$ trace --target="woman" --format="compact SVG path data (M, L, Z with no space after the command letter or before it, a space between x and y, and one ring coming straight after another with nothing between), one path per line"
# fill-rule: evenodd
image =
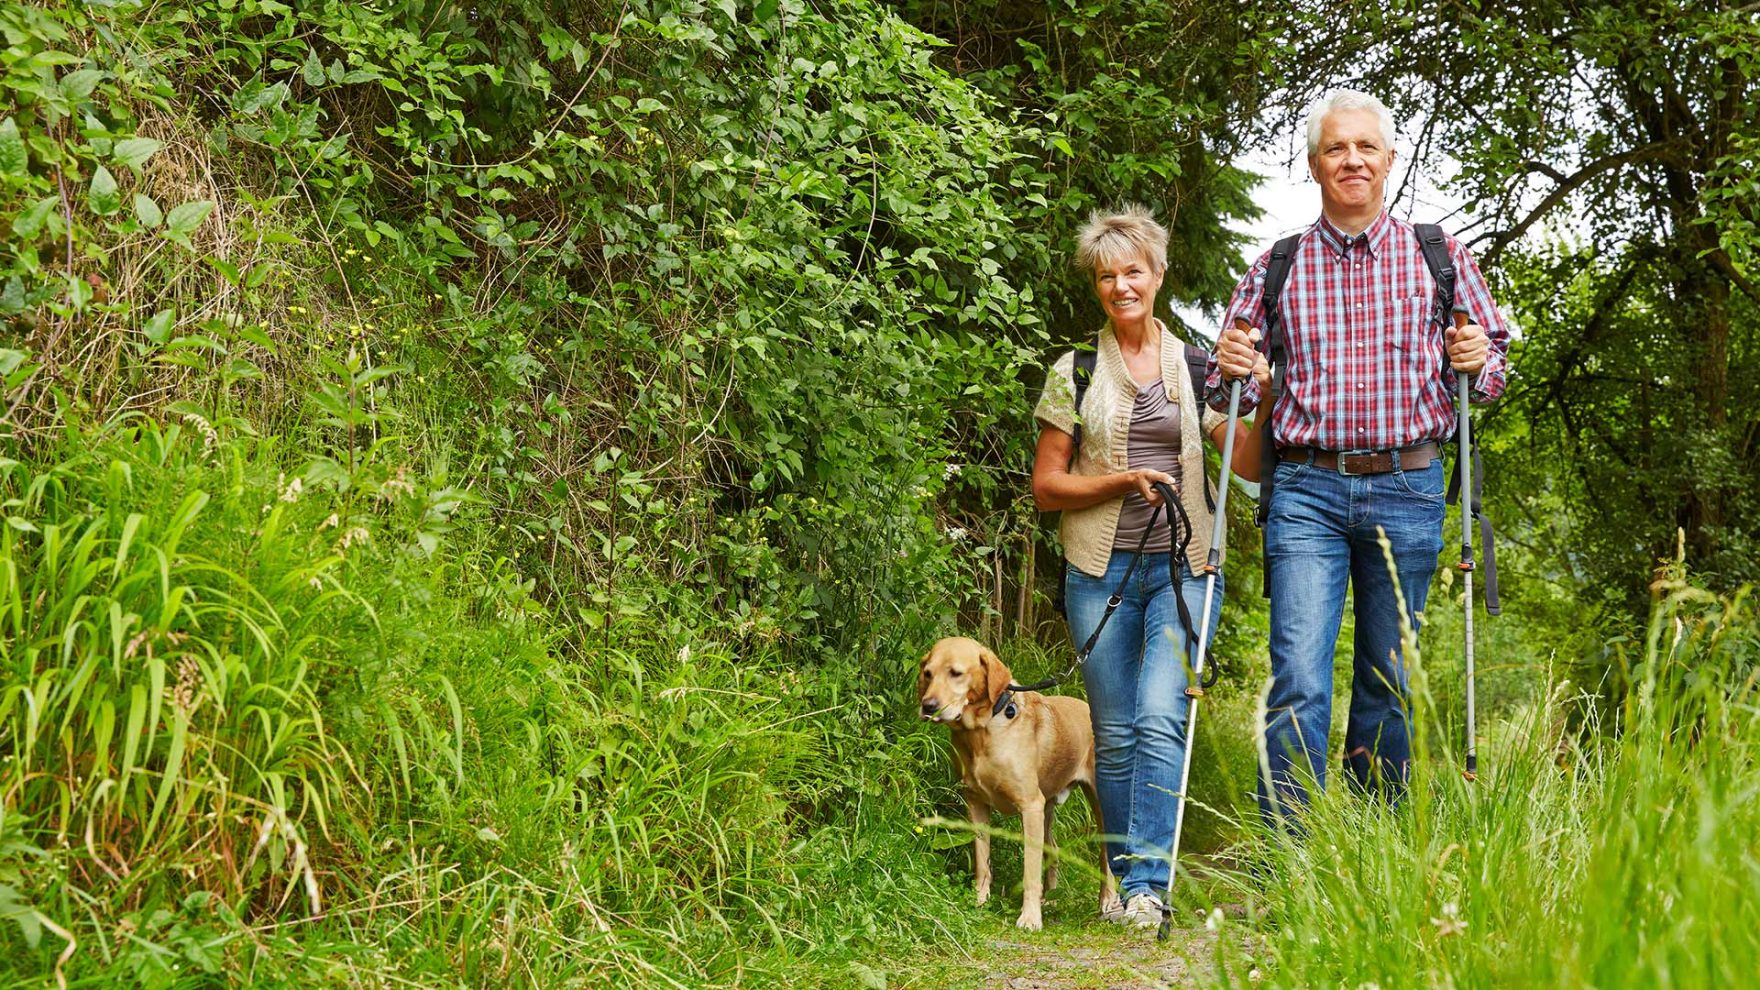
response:
M1207 555L1212 527L1200 434L1222 448L1227 421L1195 396L1181 344L1151 312L1166 269L1167 233L1144 208L1132 206L1114 214L1094 214L1078 236L1077 265L1089 273L1108 323L1100 332L1096 364L1083 399L1081 449L1074 449L1073 351L1055 361L1034 415L1041 425L1033 472L1033 496L1041 511L1062 511L1060 534L1065 553L1067 618L1073 643L1086 643L1128 570L1159 497L1150 486L1159 481L1172 486L1191 521L1191 539L1179 564L1182 594L1193 622L1201 622L1205 582L1197 578ZM1082 669L1096 742L1099 796L1112 871L1119 881L1122 903L1104 912L1112 920L1141 925L1158 924L1170 868L1169 856L1186 738L1188 645L1198 634L1181 623L1169 562L1171 539L1164 512L1151 531L1120 603ZM1233 469L1250 479L1257 475L1259 437L1237 423ZM1213 624L1222 604L1220 574L1210 616ZM1254 374L1267 383L1263 359Z

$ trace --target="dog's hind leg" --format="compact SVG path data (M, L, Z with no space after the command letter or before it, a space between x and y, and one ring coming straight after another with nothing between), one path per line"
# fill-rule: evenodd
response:
M1045 800L1041 794L1036 799L1022 802L1021 814L1024 837L1023 875L1024 889L1022 910L1017 922L1017 927L1029 930L1039 930L1042 926L1043 879L1042 875L1045 828L1048 817Z
M1096 789L1091 783L1081 783L1081 787L1090 807L1097 830L1102 881L1100 896L1100 912L1102 916L1109 918L1122 912L1122 904L1117 894L1116 879L1111 870L1106 839L1106 827Z
M967 798L968 818L973 828L974 838L974 862L976 905L983 906L990 897L992 877L990 862L990 842L989 829L990 807L980 798L968 793Z
M1045 856L1045 868L1044 891L1050 891L1056 888L1059 880L1059 860L1053 827L1055 814L1060 801L1048 801L1045 806L1043 831Z

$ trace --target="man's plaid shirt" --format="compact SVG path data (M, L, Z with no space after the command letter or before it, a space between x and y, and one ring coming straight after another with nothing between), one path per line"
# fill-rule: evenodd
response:
M1335 451L1396 448L1451 437L1455 430L1455 374L1447 360L1444 325L1434 317L1436 286L1424 262L1414 227L1383 212L1362 234L1349 238L1323 217L1301 236L1283 293L1280 316L1288 358L1285 392L1273 408L1273 437L1278 446L1306 446ZM1485 366L1472 380L1472 400L1478 403L1494 401L1504 390L1509 331L1471 255L1451 235L1447 241L1456 270L1456 307L1486 329L1490 345ZM1237 318L1263 330L1262 284L1271 252L1265 252L1238 285L1224 317L1227 327ZM1213 353L1208 365L1208 402L1214 409L1227 409L1228 393ZM1256 380L1243 381L1241 411L1255 409L1261 396Z

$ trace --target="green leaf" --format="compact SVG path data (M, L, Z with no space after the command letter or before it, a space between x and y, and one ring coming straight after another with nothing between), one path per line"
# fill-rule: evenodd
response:
M12 231L22 239L34 239L42 229L50 213L59 203L59 198L52 194L37 201L16 216L12 225Z
M175 311L171 309L164 309L157 312L143 323L143 333L155 344L163 346L169 339L175 318Z
M133 137L116 142L112 152L114 159L119 163L138 171L152 155L162 148L161 142L151 138Z
M317 87L324 85L325 81L325 75L324 68L314 48L308 48L307 56L301 68L301 78L308 86Z
M163 236L186 247L190 246L189 235L195 231L215 206L212 201L201 200L182 204L172 209L166 218L166 229Z
M157 204L148 196L142 193L136 193L133 198L133 204L136 217L144 228L151 229L158 227L163 220L163 215Z
M104 74L101 70L87 68L70 72L60 80L60 86L63 93L75 100L83 100L89 97L91 93Z
M14 119L10 117L0 122L0 174L9 175L21 175L27 171L29 162L28 152L24 142L20 136Z
M94 214L105 216L116 213L120 208L120 199L117 188L117 183L112 173L106 167L99 165L91 180L88 197L88 205Z
M204 259L220 273L230 283L236 286L240 284L241 276L238 267L227 259L209 256Z

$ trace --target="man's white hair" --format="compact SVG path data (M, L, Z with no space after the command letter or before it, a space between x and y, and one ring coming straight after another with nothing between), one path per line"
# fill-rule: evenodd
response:
M1385 147L1392 150L1395 139L1395 126L1391 113L1381 101L1371 94L1352 90L1339 90L1311 110L1307 119L1307 153L1311 158L1318 152L1323 119L1334 110L1367 110L1376 113Z

